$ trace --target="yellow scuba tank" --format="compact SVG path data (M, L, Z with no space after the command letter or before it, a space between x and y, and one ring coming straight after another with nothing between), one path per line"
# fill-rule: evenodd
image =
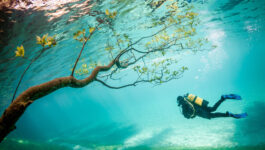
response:
M183 97L190 102L195 104L199 106L203 106L204 100L201 98L192 94L188 94L185 96Z

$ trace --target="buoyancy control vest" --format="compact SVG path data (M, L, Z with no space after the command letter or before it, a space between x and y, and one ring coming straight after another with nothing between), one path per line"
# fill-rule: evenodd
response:
M185 99L193 104L197 104L195 105L202 107L206 107L207 106L209 102L195 95L191 94L190 95L189 93L184 96Z

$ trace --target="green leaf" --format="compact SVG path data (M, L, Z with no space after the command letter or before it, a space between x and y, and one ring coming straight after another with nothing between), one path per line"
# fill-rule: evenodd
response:
M188 68L184 66L182 68L183 71L188 70Z
M106 51L110 51L114 49L114 47L110 45L109 45L106 47L105 48Z
M127 39L130 37L126 34L123 34L124 38Z
M87 64L82 64L83 69L84 68L87 68Z
M178 71L174 71L173 74L175 77L178 73Z
M143 67L142 70L143 72L147 72L148 68L147 67Z

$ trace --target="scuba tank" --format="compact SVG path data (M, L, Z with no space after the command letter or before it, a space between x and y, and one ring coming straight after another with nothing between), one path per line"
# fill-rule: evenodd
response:
M196 104L198 106L202 107L206 107L207 106L209 102L199 97L192 94L191 94L187 93L189 94L184 95L184 99L192 103L192 104Z

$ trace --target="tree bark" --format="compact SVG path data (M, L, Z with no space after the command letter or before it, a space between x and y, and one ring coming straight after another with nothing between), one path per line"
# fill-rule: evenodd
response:
M116 58L115 60L111 61L107 66L97 66L87 78L80 80L77 79L72 76L57 78L48 82L38 85L29 88L19 95L9 106L4 112L0 119L0 142L2 142L5 137L12 131L16 128L15 124L22 115L28 106L36 100L53 92L61 88L66 87L81 88L93 82L97 75L100 71L106 71L110 69L115 63Z

